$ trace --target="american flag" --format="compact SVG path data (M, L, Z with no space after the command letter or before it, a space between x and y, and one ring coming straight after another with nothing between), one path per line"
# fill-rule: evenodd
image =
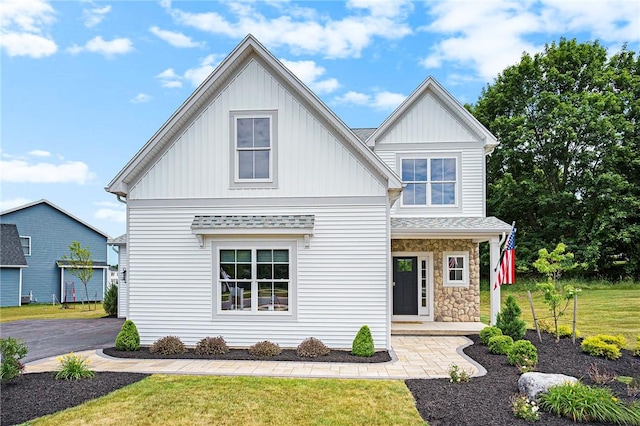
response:
M505 243L500 263L498 269L494 289L503 284L515 284L515 238L516 228L513 227Z

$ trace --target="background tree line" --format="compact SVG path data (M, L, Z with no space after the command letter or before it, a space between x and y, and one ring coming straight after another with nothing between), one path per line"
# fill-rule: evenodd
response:
M517 264L519 269L529 268L537 256L538 249L545 247L551 249L563 241L584 265L583 271L586 275L613 278L627 277L640 278L640 131L638 124L640 109L640 56L624 47L610 57L606 48L596 41L583 43L562 39L557 43L546 44L544 51L533 56L525 53L518 64L507 68L483 90L476 104L466 106L502 143L488 159L487 170L488 193L487 214L496 216L507 222L517 221Z

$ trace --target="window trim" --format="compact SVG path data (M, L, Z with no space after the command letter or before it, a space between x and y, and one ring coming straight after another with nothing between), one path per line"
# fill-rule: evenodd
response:
M229 129L230 147L229 155L230 169L230 188L277 188L278 152L278 117L277 110L244 110L242 111L230 111ZM239 152L243 150L237 148L237 121L244 118L268 118L270 123L269 174L269 178L265 179L243 179L239 178Z
M212 259L213 263L212 280L212 319L234 319L254 321L271 320L282 321L297 319L297 255L298 241L278 238L268 239L212 241ZM220 263L220 250L252 250L252 270L256 269L257 259L254 255L257 250L270 249L277 250L286 248L289 252L289 282L288 311L259 311L257 303L259 279L255 275L251 282L252 294L252 310L223 310L221 304L221 292Z
M32 252L32 244L31 237L29 236L19 236L21 244L21 248L23 249L23 253L24 251L24 247L22 244L22 239L27 239L28 243L28 253L24 253L25 257L26 256L31 256Z
M462 176L461 169L461 152L437 152L421 153L416 152L412 153L398 153L396 156L396 170L400 177L402 177L402 160L411 160L422 159L427 161L426 201L426 204L404 204L404 195L400 196L399 208L404 209L418 209L431 208L440 210L457 211L461 210L461 187ZM451 159L455 160L456 174L455 188L454 192L456 201L452 204L431 204L431 160L435 159ZM450 183L448 180L442 182ZM408 182L403 180L403 184ZM414 181L409 182L414 183Z
M469 287L470 282L469 277L469 251L447 251L443 253L443 259L442 263L443 271L443 287ZM449 280L449 257L463 257L464 264L462 270L462 280Z

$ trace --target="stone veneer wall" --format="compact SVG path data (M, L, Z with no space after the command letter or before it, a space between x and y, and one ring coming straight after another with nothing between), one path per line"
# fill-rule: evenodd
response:
M479 245L469 240L443 240L439 239L429 240L393 239L391 247L391 252L433 252L434 266L434 320L446 322L480 322L480 296ZM443 287L443 255L444 251L469 251L469 287Z

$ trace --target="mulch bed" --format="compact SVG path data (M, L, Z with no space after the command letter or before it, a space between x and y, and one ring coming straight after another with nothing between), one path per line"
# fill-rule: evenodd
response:
M376 363L387 362L392 359L387 351L378 351L371 357L360 357L352 355L349 351L337 350L331 350L329 355L313 358L297 356L295 349L283 349L280 355L269 357L264 357L252 355L245 349L231 349L228 353L219 355L199 355L190 349L185 353L177 355L162 355L155 353L150 353L148 347L144 347L137 351L119 351L112 347L103 349L104 354L110 356L120 358L147 359L192 359L215 360L244 360L267 361L286 361L309 362L327 362L350 363Z
M446 379L418 379L405 381L416 401L416 407L423 418L429 422L430 426L499 425L526 425L531 423L514 417L511 406L510 397L518 392L517 382L520 374L517 368L508 363L506 356L490 354L486 346L481 346L478 335L469 336L475 344L464 349L465 353L485 367L488 372L484 377L472 378L470 382L455 384ZM557 344L551 335L545 333L541 344L534 332L528 331L526 336L538 349L538 363L536 371L548 373L560 373L576 377L587 384L594 385L588 373L590 366L595 363L601 371L606 370L620 376L640 376L640 358L632 356L630 352L623 350L623 355L620 359L613 361L592 357L581 351L579 341L574 345L570 339L562 339ZM616 381L608 384L616 396L623 400L640 402L639 398L628 397L626 385ZM566 425L575 424L571 420L542 413L538 425ZM593 423L580 423L587 426Z
M508 364L505 356L490 354L476 336L468 336L476 343L463 351L485 367L488 372L486 376L473 378L467 383L453 384L447 379L405 380L416 401L416 406L421 415L432 426L496 425L528 425L526 421L513 417L509 398L517 392L518 369ZM37 373L23 375L11 382L2 384L0 389L1 399L1 425L10 425L23 422L81 404L143 379L147 374L127 373L107 373L97 372L95 378L90 380L69 381L55 380L52 373ZM638 377L640 373L640 358L634 358L629 351L624 351L620 360L612 361L592 357L581 352L579 344L573 345L570 339L564 339L556 344L550 335L543 335L544 343L539 343L534 332L528 332L526 338L532 341L538 349L539 360L537 371L568 374L579 378L588 384L594 384L588 374L589 366L594 364L617 375ZM570 420L542 413L542 419L536 424L553 426L575 424ZM640 398L627 397L626 385L616 382L608 384L618 397L627 401L640 402ZM332 351L332 356L343 357L346 351ZM333 362L349 362L334 358ZM249 359L245 358L224 358L229 359Z

